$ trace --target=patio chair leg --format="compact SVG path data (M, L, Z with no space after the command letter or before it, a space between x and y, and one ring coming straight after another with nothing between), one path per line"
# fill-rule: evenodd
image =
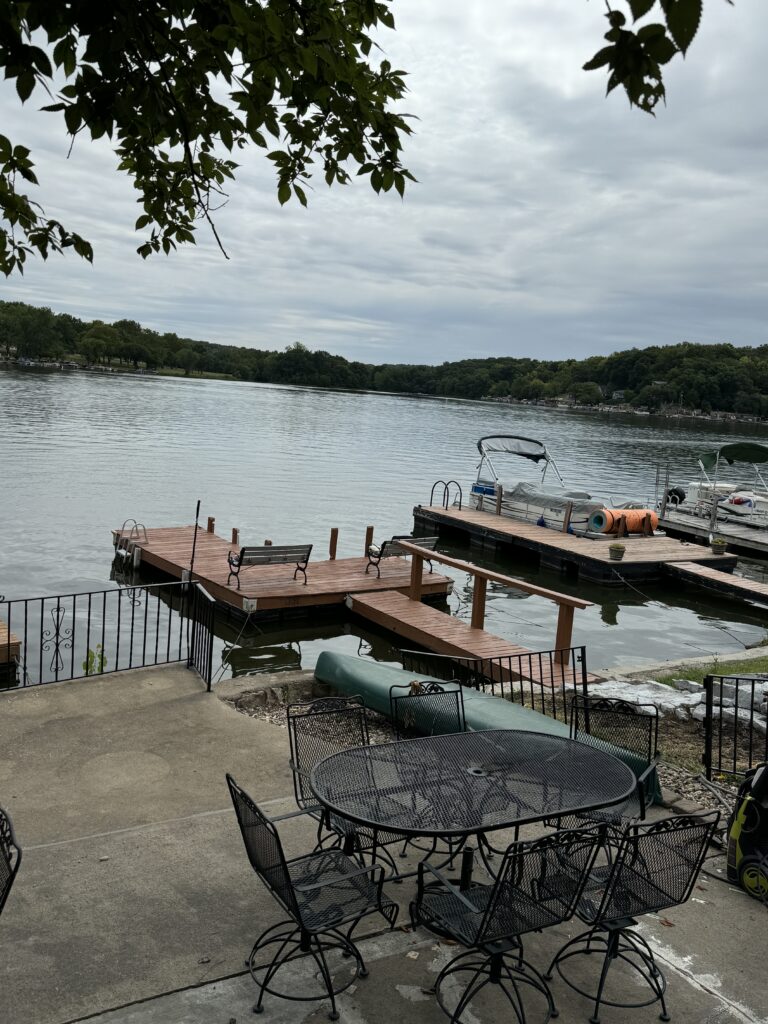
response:
M332 979L322 947L319 939L315 936L313 940L317 949L310 948L309 952L317 964L326 987L331 1004L331 1011L328 1016L330 1020L338 1020L339 1014L336 1005Z

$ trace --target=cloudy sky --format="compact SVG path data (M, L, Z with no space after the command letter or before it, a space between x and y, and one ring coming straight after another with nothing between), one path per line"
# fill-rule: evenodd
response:
M230 259L225 261L201 227L199 246L144 262L134 252L140 241L131 228L138 213L131 184L115 172L116 161L107 145L80 142L67 162L67 138L56 116L35 111L44 102L35 98L22 109L6 85L1 92L4 133L33 149L46 211L93 241L97 255L93 268L72 255L33 262L21 278L0 281L0 297L45 305L89 319L135 318L147 326L200 339L278 349L295 341L367 362L436 362L474 356L578 357L683 340L754 345L767 342L768 110L765 99L768 4L763 0L709 0L699 35L684 62L677 58L666 72L668 104L655 118L629 109L622 92L604 99L605 76L580 67L599 47L606 27L600 0L394 0L397 31L380 39L392 63L410 72L404 109L418 117L415 136L406 141L406 163L419 180L402 200L395 194L378 197L359 179L345 190L316 183L308 208L278 206L271 169L258 149L245 156L229 205L216 216Z

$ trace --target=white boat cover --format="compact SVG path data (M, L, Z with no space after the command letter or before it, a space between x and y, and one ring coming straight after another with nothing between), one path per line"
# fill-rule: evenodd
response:
M522 504L542 506L551 510L558 509L565 510L568 505L572 504L574 513L584 513L588 515L592 512L606 508L604 502L594 500L587 492L579 491L565 491L556 493L541 490L536 484L521 482L509 487L504 486L503 500Z

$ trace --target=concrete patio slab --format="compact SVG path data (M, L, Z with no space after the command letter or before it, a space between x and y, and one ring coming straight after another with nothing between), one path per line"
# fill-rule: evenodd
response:
M0 803L10 811L24 852L22 870L0 921L0 1023L5 1024L59 1024L87 1018L106 1024L239 1024L252 1019L253 981L241 970L256 934L284 916L249 867L223 779L228 769L274 816L293 809L286 730L240 714L204 690L197 676L182 667L134 672L0 695ZM765 964L767 910L722 880L722 865L713 860L689 904L643 920L641 927L668 970L672 1011L675 1024L758 1024L767 1020L768 992ZM398 931L363 941L372 973L341 998L342 1020L354 1024L445 1020L423 989L455 949L426 935ZM267 1019L277 1024L327 1020L325 1004L287 1002L272 998L266 1005ZM526 953L540 968L577 927L572 924L527 939ZM311 847L314 827L307 818L294 818L279 825L290 857ZM590 1005L556 980L555 991L563 1022L587 1020ZM635 1011L605 1009L603 1024L656 1020L655 1008ZM506 1021L488 1004L468 1024ZM414 895L412 882L388 888L403 906ZM306 964L296 963L294 984L300 992Z

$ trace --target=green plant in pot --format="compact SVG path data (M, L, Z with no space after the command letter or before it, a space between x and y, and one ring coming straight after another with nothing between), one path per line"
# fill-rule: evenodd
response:
M710 541L711 550L715 554L722 555L726 553L727 542L724 538L716 537Z
M614 542L609 545L609 558L612 560L619 561L623 559L625 551L625 544L618 542Z

